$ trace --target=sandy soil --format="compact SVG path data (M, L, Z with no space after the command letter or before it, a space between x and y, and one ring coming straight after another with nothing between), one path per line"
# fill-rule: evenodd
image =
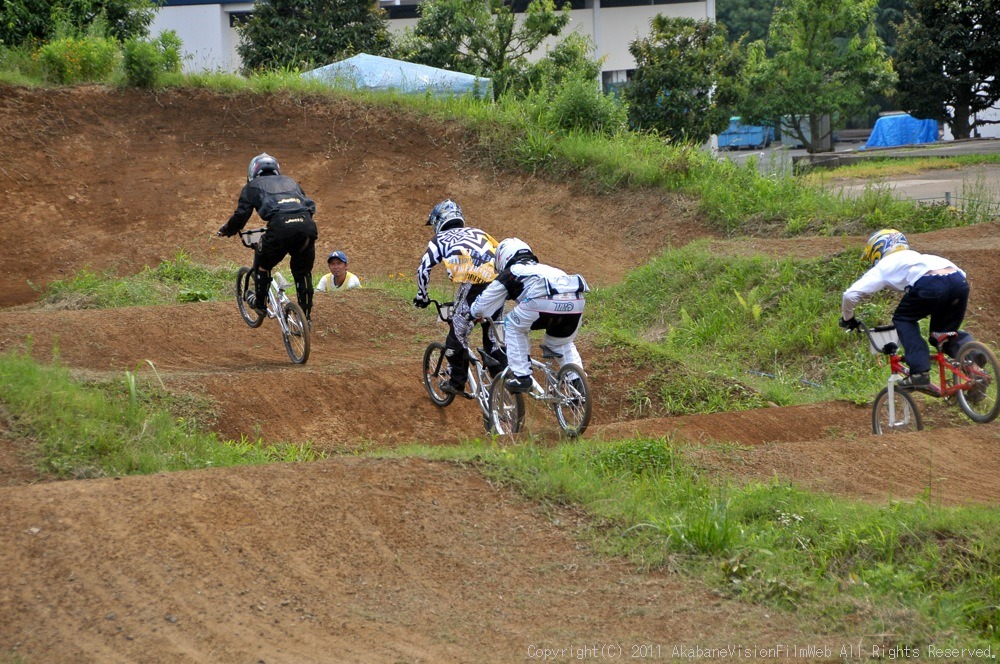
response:
M840 250L858 238L739 240L711 238L683 198L654 193L599 195L573 186L483 169L461 131L434 129L380 109L288 99L254 100L187 91L154 94L83 87L52 92L0 87L0 180L6 208L0 231L6 259L0 263L0 349L26 348L43 360L54 355L81 377L112 378L128 370L212 401L218 410L214 428L227 437L259 433L270 440L306 441L329 452L408 443L453 444L480 430L478 411L468 402L437 410L422 391L418 367L425 343L444 334L432 317L373 289L317 299L312 355L306 367L291 367L272 324L253 331L241 323L231 302L107 311L55 310L34 306L38 286L86 268L134 272L184 251L195 260L218 264L247 258L237 241L211 238L232 211L250 156L267 149L319 204L320 253L343 248L361 276L412 275L429 234L423 223L432 204L449 195L459 200L469 220L499 237L521 235L542 255L606 285L663 248L709 237L720 252L775 254L794 249L814 256ZM674 646L773 648L777 644L837 643L819 626L726 599L679 575L646 572L593 554L580 539L583 517L565 508L529 503L470 468L414 460L376 461L341 455L315 463L59 482L39 478L28 463L30 441L13 440L0 413L0 661L57 662L491 662L538 660L542 648L565 649L562 660L595 646L660 646L663 659ZM598 400L590 436L598 441L637 432L688 441L688 454L708 471L743 481L775 478L874 501L928 496L945 504L1000 503L998 424L974 427L930 404L931 430L890 439L870 437L867 407L838 403L675 418L636 419L615 395L632 372L584 343ZM975 331L987 342L1000 341L998 224L911 237L957 259L971 274ZM555 441L552 419L529 411L531 432Z

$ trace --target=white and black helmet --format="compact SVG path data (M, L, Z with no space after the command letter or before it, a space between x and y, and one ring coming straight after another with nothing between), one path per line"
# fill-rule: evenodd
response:
M429 215L426 225L433 226L436 235L445 230L456 228L464 227L465 221L461 209L457 203L451 199L447 199L434 206Z
M497 272L502 272L517 262L524 260L538 261L528 244L517 238L507 238L500 242L496 250L495 259L495 264Z
M275 158L266 153L262 153L253 158L249 163L247 177L248 182L265 173L271 173L276 175L280 175L279 164Z

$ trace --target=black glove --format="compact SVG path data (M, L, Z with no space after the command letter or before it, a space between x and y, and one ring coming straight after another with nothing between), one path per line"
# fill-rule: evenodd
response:
M223 237L231 237L234 233L228 230L228 224L224 224L217 232L217 235Z
M422 309L427 308L430 304L430 298L423 297L419 296L414 297L412 302L415 307Z
M844 320L846 319L841 318L839 322L840 327L850 331L858 329L860 325L859 321L854 317Z

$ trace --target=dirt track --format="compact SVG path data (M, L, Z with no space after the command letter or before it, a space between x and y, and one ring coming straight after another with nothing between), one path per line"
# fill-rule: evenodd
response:
M0 171L7 212L0 226L1 276L0 349L26 346L45 359L57 344L63 363L84 374L113 376L154 366L169 387L206 395L218 404L217 430L228 437L258 431L268 439L307 440L328 451L411 442L450 444L479 429L479 418L471 403L436 410L423 394L416 369L424 344L443 332L429 317L374 289L318 299L313 353L307 367L290 367L274 329L249 330L227 302L109 311L49 311L30 306L38 285L88 267L136 271L183 251L209 264L245 258L238 242L209 239L232 210L248 158L267 149L319 204L320 252L344 248L361 276L412 274L427 239L426 210L446 195L458 199L470 220L499 236L523 236L541 253L606 285L663 248L707 236L682 198L653 194L597 196L573 187L478 169L462 133L436 130L376 109L276 100L251 109L245 100L187 91L157 95L89 88L39 92L0 87ZM411 460L380 462L342 456L316 463L55 483L36 482L0 418L0 656L16 652L33 662L359 662L518 661L532 658L529 648L641 643L712 646L736 642L763 646L821 638L815 627L715 597L695 583L598 558L576 539L579 517L568 510L536 506L486 482L475 470ZM585 348L599 397L591 437L676 433L692 442L690 454L711 473L766 480L775 476L832 492L882 500L930 495L943 503L1000 502L998 424L972 428L931 408L934 430L890 440L868 437L868 409L840 403L657 420L633 420L614 398L629 371ZM1000 341L997 249L999 224L914 237L959 260L972 279L975 329L988 342ZM714 241L720 251L754 253L796 250L820 254L841 249L847 238L807 240ZM734 442L749 446L721 457L705 441ZM554 436L549 419L528 415L534 434Z

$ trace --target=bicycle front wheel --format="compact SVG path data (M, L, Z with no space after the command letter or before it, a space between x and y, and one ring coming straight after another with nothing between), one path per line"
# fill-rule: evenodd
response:
M238 308L241 316L249 327L256 328L261 325L265 317L264 315L259 315L247 302L246 297L248 293L253 293L255 289L254 281L252 275L252 269L248 267L241 267L238 272L236 280L235 295Z
M505 371L493 380L489 394L489 430L496 435L507 435L519 433L523 428L525 412L523 393L513 393L506 389L505 379L510 373Z
M455 395L444 391L441 387L442 381L450 380L450 368L445 356L446 346L440 342L432 342L426 348L423 360L423 377L424 385L432 402L439 407L446 407L454 400Z
M962 372L971 379L972 387L957 392L957 401L962 411L973 421L979 423L987 423L993 421L1000 413L1000 400L998 380L1000 373L996 356L987 346L979 342L972 341L963 345L958 352L956 361Z
M590 395L589 382L583 369L576 364L568 363L560 368L556 378L555 391L556 400L554 404L554 409L558 423L563 432L572 437L578 437L586 431L591 418L592 406Z
M310 347L309 325L304 312L298 304L293 302L286 302L282 314L288 331L283 333L283 339L286 350L293 364L304 364L309 357Z
M893 392L892 404L893 408L893 417L890 417L890 403L888 386L879 392L873 404L872 413L872 423L873 433L878 435L909 432L923 430L922 419L915 401L910 393L897 387Z

